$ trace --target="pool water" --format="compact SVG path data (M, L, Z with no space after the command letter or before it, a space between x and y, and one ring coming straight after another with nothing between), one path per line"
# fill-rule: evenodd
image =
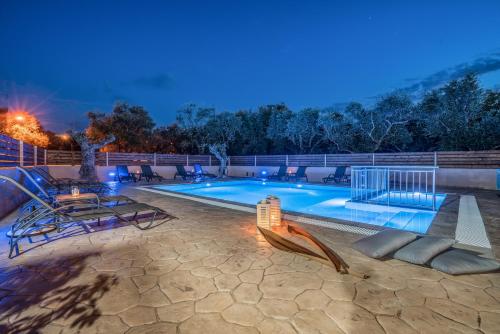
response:
M254 205L269 195L274 195L280 198L282 209L289 211L374 225L383 226L422 233L426 232L436 214L434 211L381 205L376 205L350 202L351 196L351 189L344 187L286 183L278 182L250 181L239 181L215 182L192 184L162 185L151 187L155 189L209 198ZM445 197L444 195L437 195L436 201L437 209L441 205Z

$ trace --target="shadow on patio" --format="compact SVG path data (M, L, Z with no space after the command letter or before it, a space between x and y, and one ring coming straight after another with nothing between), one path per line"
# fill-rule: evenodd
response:
M80 329L91 326L102 314L96 303L101 298L117 283L117 277L112 275L98 274L91 272L86 273L87 262L100 255L96 251L74 256L69 256L52 260L36 260L20 267L0 268L0 333L39 333L47 326L53 324L64 323L71 328ZM84 275L84 279L78 278ZM89 275L95 276L91 279Z

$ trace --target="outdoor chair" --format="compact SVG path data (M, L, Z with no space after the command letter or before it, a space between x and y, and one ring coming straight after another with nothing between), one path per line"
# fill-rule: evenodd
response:
M56 207L41 198L16 181L9 177L0 175L0 179L7 181L11 183L26 194L34 201L38 202L38 207L31 211L21 213L12 226L7 234L10 248L9 255L11 259L15 249L19 253L18 243L21 239L30 237L41 234L45 235L50 232L55 231L60 232L73 224L94 221L100 222L102 218L116 218L123 222L131 222L139 229L144 230L152 228L162 224L173 217L163 210L147 204L136 202L113 207L103 207L93 202L72 203L67 205ZM144 217L145 214L150 214L151 218ZM145 219L145 224L139 221Z
M183 180L194 179L196 176L196 174L186 171L183 165L176 165L177 172L174 175L174 181L179 175Z
M128 167L127 165L116 165L115 180L115 181L122 183L122 181L131 181L135 182L137 181L136 176L132 173L129 172Z
M147 182L149 182L154 179L157 178L159 182L163 181L164 178L157 173L158 172L153 172L153 171L150 165L141 165L141 172L142 170L141 177L145 178Z
M23 170L30 174L36 180L44 184L49 192L54 194L69 193L72 186L78 186L82 191L102 193L111 190L109 186L101 182L67 178L54 178L50 173L43 169L38 167L30 169L29 170L25 168L21 167L17 167L18 170Z
M287 166L285 165L280 165L279 170L268 177L269 180L274 180L274 179L282 181L286 176L287 170Z
M308 178L305 172L307 168L307 166L300 166L296 169L298 170L294 173L292 173L287 176L287 180L294 180L295 182L300 180L303 179L305 179L307 183L308 182Z
M22 173L32 186L38 191L37 195L41 197L50 203L54 203L55 196L59 193L52 192L53 188L44 187L42 183L35 180L28 170L22 167L17 166L16 169L21 173ZM136 201L126 196L120 195L114 195L110 196L104 195L99 195L98 197L101 205L118 205L135 202ZM23 205L23 209L31 209L37 206L38 202L32 200ZM85 194L86 192L82 190L81 194Z
M193 165L194 169L194 174L195 172L196 176L200 176L203 178L216 178L217 176L213 174L209 173L205 173L201 165L199 164L195 164Z
M328 175L329 176L323 178L323 183L327 183L330 181L334 181L335 183L339 183L343 182L347 183L350 182L350 175L346 174L346 171L347 167L345 166L337 166L335 172L336 173L332 173Z

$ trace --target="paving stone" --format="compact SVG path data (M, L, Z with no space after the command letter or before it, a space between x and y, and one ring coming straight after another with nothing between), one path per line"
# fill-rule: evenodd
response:
M462 283L447 279L443 279L440 283L446 290L450 299L460 304L465 305L479 311L489 311L500 312L500 304L492 297L479 288L474 287L470 285Z
M188 334L211 333L223 333L246 334L259 334L258 330L252 327L247 327L236 324L226 322L219 313L208 313L206 314L196 314L192 317L184 322L179 326L179 334Z
M223 291L231 291L238 286L241 282L238 277L239 276L228 274L222 274L220 275L215 277L214 280L216 286L218 290Z
M293 320L294 327L298 329L299 333L314 334L318 333L339 334L345 334L337 325L334 320L327 316L323 311L317 310L306 310L298 312L294 317Z
M156 322L156 316L154 308L150 307L140 306L135 306L119 314L119 315L123 322L132 327L134 326L138 326L147 324L151 324Z
M161 322L153 324L135 327L130 329L126 334L176 334L177 332L177 325L170 323Z
M261 333L284 334L290 334L297 333L290 323L281 320L273 319L266 319L264 320L258 324L257 328L259 329Z
M252 260L244 256L233 256L230 258L225 262L217 267L218 269L224 273L229 274L237 275L249 269L250 265L252 264Z
M327 315L331 317L342 330L347 333L360 333L383 334L385 333L372 314L360 307L350 302L336 301L332 301L325 310Z
M257 284L261 282L263 278L263 276L264 270L260 269L254 269L243 272L239 276L240 280L243 282L248 283L252 283Z
M265 269L272 265L273 264L269 259L265 258L261 259L259 259L254 261L251 266L251 269Z
M111 286L109 291L103 294L103 296L96 301L96 307L105 315L113 315L124 311L138 304L140 297L138 290L134 283L128 278L118 278L116 285Z
M228 322L238 324L244 326L255 326L263 320L263 315L254 305L235 303L230 306L224 310L221 314L224 319Z
M247 303L254 304L258 302L262 296L262 294L259 290L257 285L256 284L246 283L241 283L233 292L233 294L236 301L242 303Z
M233 303L233 299L229 293L221 292L217 292L207 296L203 299L196 302L195 307L196 312L206 313L215 312L221 312L228 307Z
M446 318L436 313L425 307L404 307L400 315L400 318L419 332L433 334L442 334L445 329L449 332L468 333L477 333L473 329Z
M172 302L176 303L176 302L201 299L205 297L210 293L215 292L216 288L211 279L193 276L189 271L175 271L159 277L159 285L162 290Z
M216 276L221 274L221 271L216 268L210 267L199 267L191 270L191 273L196 276L208 278L212 278Z
M264 297L269 298L273 298L293 300L298 295L308 289L317 289L321 287L321 281L318 277L308 273L294 272L295 273L279 274L265 276L262 282L259 286L259 290L263 292Z
M140 294L152 288L156 285L158 281L158 277L155 275L141 275L143 276L132 277L132 280L136 285Z
M387 334L418 334L415 330L403 321L395 317L389 316L379 315L381 316L377 316L378 323L381 325Z
M355 295L355 291L354 284L350 282L334 282L328 281L323 284L321 290L333 300L344 301L352 301Z
M445 317L464 324L472 328L479 328L478 312L472 309L453 302L447 299L427 298L425 303L426 307L439 314Z
M158 317L162 321L177 323L181 322L191 317L194 313L194 302L190 301L186 301L184 302L180 302L164 306L157 308Z
M480 312L481 326L480 325L481 330L485 333L498 333L500 328L500 316L498 313L486 312Z
M145 266L145 268L146 274L160 276L168 273L174 270L181 265L180 264L179 262L175 260L157 260L152 262Z
M268 299L264 298L257 304L257 308L266 316L278 319L287 319L291 318L294 314L298 312L298 308L296 303L292 301L275 299Z
M378 314L394 315L400 312L402 306L395 295L394 291L386 289L374 284L364 281L356 284L357 293L354 301L355 303L373 313Z
M300 309L304 310L325 309L328 304L331 300L325 293L320 290L307 290L298 296L295 300Z
M170 304L170 302L166 296L160 289L157 285L155 287L141 294L140 297L139 304L144 306L157 307L158 307Z

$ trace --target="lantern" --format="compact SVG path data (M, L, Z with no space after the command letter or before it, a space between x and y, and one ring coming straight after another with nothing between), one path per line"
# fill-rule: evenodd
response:
M257 226L261 227L262 228L270 229L271 227L270 221L271 211L271 205L269 201L265 200L261 200L257 205Z
M71 195L75 197L78 197L80 193L78 186L71 186Z
M270 204L270 226L273 227L277 227L281 226L281 216L280 199L277 197L272 195L268 195L266 199Z

